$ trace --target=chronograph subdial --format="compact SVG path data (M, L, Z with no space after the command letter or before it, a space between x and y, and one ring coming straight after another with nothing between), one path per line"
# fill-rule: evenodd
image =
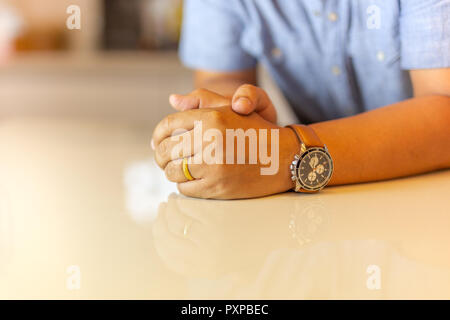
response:
M317 166L314 171L318 174L321 175L324 173L325 169L324 165L321 164Z
M311 171L308 175L308 180L312 182L316 180L317 176L315 172L313 171Z
M319 158L316 156L315 156L311 158L309 162L309 164L312 169L316 168L316 166L317 166L319 162Z

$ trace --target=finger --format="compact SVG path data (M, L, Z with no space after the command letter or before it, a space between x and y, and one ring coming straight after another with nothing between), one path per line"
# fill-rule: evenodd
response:
M214 195L208 194L209 185L207 183L206 179L197 179L199 180L188 181L190 182L178 183L177 186L179 192L186 196L197 198L209 198L213 196Z
M179 236L172 234L168 228L166 218L165 220L166 209L158 215L158 216L152 227L152 232L154 240L154 245L157 253L170 269L176 272L183 272L187 271L177 267L180 265L185 269L194 264L195 264L196 252L196 245L192 242Z
M163 244L167 244L171 239L174 251L176 247L183 247L184 249L188 249L188 247L192 247L192 243L189 243L185 238L180 237L176 234L171 233L168 227L166 216L167 214L168 208L167 204L163 206L159 212L157 217L152 226L152 233L155 240L158 239Z
M203 114L211 111L207 109L202 110L190 110L179 113L174 113L169 115L159 122L154 131L152 140L155 147L157 147L161 142L163 140L174 135L175 131L184 132L192 130L194 127L194 122L201 119Z
M183 214L189 217L194 220L198 221L202 224L206 224L211 219L213 215L211 215L212 212L217 213L228 212L229 207L225 208L224 205L226 203L220 200L215 200L214 202L206 201L184 197L178 197L171 200L176 202L179 209Z
M232 106L233 110L241 114L249 114L252 112L256 112L265 119L273 123L275 123L277 119L276 111L274 106L271 100L267 94L264 90L258 87L252 85L246 84L238 88L233 97L232 102Z
M201 226L205 225L208 220L207 217L211 215L209 214L217 208L216 202L220 202L218 201L212 202L186 197L181 194L177 193L171 193L168 198L167 203L174 205L177 209L176 210L190 219L194 221Z
M178 209L180 213L186 216L190 219L197 222L200 225L205 225L208 220L207 218L211 212L217 208L215 202L211 204L207 201L185 197L184 196L180 196L172 199Z
M186 95L172 94L169 98L169 102L173 108L179 111L182 111L199 108L200 104L200 98L196 96Z
M165 173L168 180L172 182L179 183L187 182L189 181L185 175L183 169L182 159L179 159L169 162L165 168ZM188 169L191 175L195 179L201 179L203 175L203 165L191 163L188 163Z
M205 89L201 88L196 90L189 94L189 96L193 97L198 99L199 103L199 108L213 108L225 106L229 106L230 104L230 99L227 98L219 94L212 91Z
M219 94L209 91L205 89L199 89L201 90L194 91L191 95L199 98L199 108L215 108L227 106L230 106L231 102L230 99L223 96Z
M181 134L172 136L165 139L156 147L155 154L155 159L158 165L164 170L166 166L170 161L187 157L189 157L195 153L194 134L194 130L192 130Z
M175 202L169 202L167 208L165 218L166 219L168 228L172 234L173 234L191 241L198 243L195 235L200 226L198 222L184 215L177 207Z
M213 108L217 107L228 106L231 104L230 99L223 96L212 91L205 89L201 88L196 90L192 92L188 95L182 95L174 94L169 97L169 102L176 110L181 111L200 108Z
M197 163L201 162L201 158L203 150L209 143L206 141L201 141L201 143L197 143L194 141L195 135L195 130L191 130L182 134L173 136L165 139L159 144L155 151L155 158L156 162L160 168L165 169L169 162L175 160L186 158L194 156L190 163Z

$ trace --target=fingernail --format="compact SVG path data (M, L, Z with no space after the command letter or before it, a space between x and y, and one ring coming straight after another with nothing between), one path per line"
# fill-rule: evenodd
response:
M169 101L172 105L174 105L178 103L178 96L176 94L172 94L171 96L170 94Z
M240 111L248 111L251 107L252 103L251 102L248 98L244 97L241 97L235 102L234 107Z
M152 150L155 150L154 142L152 138L151 142L151 146Z

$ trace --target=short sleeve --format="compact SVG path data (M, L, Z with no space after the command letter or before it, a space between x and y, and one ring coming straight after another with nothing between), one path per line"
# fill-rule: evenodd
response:
M402 68L410 70L412 69L445 68L450 67L450 0L401 0L400 34L401 40L401 46Z
M240 41L244 26L239 10L238 2L234 0L184 0L184 6L183 23L179 53L182 61L185 65L191 68L215 71L229 71L249 69L256 66L256 59L246 52L241 46Z

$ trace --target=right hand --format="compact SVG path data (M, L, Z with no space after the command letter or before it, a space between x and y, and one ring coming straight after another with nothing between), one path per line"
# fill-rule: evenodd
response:
M179 111L201 108L212 108L232 105L233 112L243 115L247 115L256 112L263 118L268 121L276 124L277 120L277 115L276 110L272 102L266 92L262 89L253 85L245 84L238 88L231 99L206 89L198 89L187 95L173 94L170 97L169 101L173 108Z

